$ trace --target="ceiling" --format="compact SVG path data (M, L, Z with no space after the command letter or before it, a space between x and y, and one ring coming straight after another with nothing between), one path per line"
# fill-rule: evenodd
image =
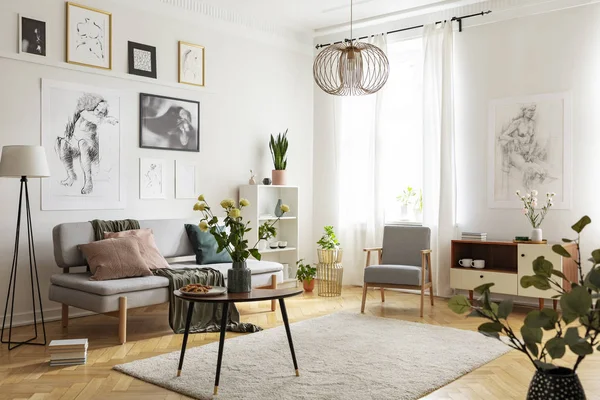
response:
M297 29L303 29L318 30L347 23L350 18L350 0L195 0L261 19L271 21L279 25ZM418 11L422 11L429 8L446 8L455 7L467 3L471 4L485 0L353 0L353 7L354 21L383 17L388 17L395 14Z

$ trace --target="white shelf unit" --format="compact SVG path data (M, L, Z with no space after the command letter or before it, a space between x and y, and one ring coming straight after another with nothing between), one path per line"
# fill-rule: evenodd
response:
M245 221L250 221L249 227L251 231L247 232L245 237L251 247L258 241L258 227L265 222L276 220L275 209L279 199L290 207L290 212L285 214L275 225L277 229L277 236L273 241L287 241L287 246L283 248L272 249L268 247L260 251L263 259L293 266L299 258L299 220L298 216L299 204L298 186L264 185L242 185L239 190L239 198L247 198L251 205L241 210ZM285 282L290 283L295 280L291 279Z

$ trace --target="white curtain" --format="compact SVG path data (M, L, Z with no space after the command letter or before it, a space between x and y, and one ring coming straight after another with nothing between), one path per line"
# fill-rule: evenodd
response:
M423 110L423 187L423 224L430 227L432 231L431 246L433 251L432 260L434 271L433 281L437 296L446 296L450 294L450 243L455 235L456 182L454 142L453 68L453 31L451 22L439 24L432 24L424 27L423 43L424 53L423 98L424 105Z
M344 252L344 283L362 285L365 259L363 248L381 245L384 225L384 201L382 193L383 176L381 163L382 141L379 123L382 103L385 93L385 88L373 95L353 97L336 97L335 102L335 121L334 125L335 147L338 151L336 159L336 169L338 185L338 224L335 228ZM371 37L368 42L378 47L387 54L387 36L383 34Z

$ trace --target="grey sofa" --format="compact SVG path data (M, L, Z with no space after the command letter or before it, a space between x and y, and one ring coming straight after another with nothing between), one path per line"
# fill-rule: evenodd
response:
M78 268L79 272L70 271L76 267L85 267L86 262L77 245L95 241L92 226L89 222L59 224L53 228L54 255L57 266L64 272L52 275L48 299L62 304L62 325L68 327L69 306L119 317L119 343L126 343L127 309L149 306L168 302L168 279L156 276L131 278L103 281L90 281L90 273ZM166 220L139 220L141 228L152 228L157 246L172 268L180 268L199 267L189 258L194 255L183 224L198 222L186 220L168 219ZM248 266L252 271L252 287L261 287L276 288L283 280L283 266L275 262L248 260ZM226 278L230 263L202 265L221 271ZM275 312L275 301L271 305L271 309Z

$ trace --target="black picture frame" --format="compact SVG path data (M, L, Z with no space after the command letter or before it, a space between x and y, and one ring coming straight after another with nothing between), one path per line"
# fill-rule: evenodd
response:
M157 78L157 66L156 51L156 47L151 46L129 41L128 42L128 70L129 74L137 75L155 79ZM135 63L135 59L136 51L134 50L138 50L141 52L150 53L150 71L144 69L140 69L136 68Z
M145 93L140 93L139 104L139 148L166 150L200 152L200 132L201 118L199 101L171 97Z
M46 56L47 41L46 32L46 22L34 19L23 15L19 15L19 42L18 47L20 53L24 53L42 56Z

